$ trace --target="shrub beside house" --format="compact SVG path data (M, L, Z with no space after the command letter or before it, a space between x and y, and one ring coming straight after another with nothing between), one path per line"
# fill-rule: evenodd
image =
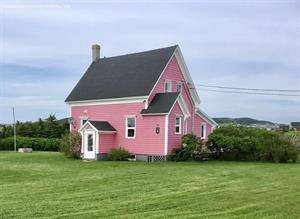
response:
M280 162L297 161L300 153L300 132L281 132L269 131L264 129L229 126L225 126L217 129L210 135L207 144L210 151L213 152L214 159L229 160L258 160Z

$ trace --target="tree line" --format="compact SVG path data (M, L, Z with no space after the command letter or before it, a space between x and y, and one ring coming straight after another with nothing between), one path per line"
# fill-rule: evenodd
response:
M16 128L17 134L18 136L36 138L60 138L65 134L69 132L68 124L64 124L57 121L55 115L49 115L49 117L45 119L43 119L39 118L38 121L32 122L23 122L17 121L16 124ZM13 125L4 125L0 131L0 138L4 138L11 137L14 135Z

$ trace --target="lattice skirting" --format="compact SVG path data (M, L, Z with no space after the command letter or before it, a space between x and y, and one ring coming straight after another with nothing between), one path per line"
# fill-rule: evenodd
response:
M167 156L163 155L148 155L136 154L136 160L150 162L160 162L167 161ZM106 153L104 154L97 154L97 160L107 160L107 155Z
M168 160L167 159L167 157L163 155L149 155L151 156L147 156L147 161L150 162L160 162Z

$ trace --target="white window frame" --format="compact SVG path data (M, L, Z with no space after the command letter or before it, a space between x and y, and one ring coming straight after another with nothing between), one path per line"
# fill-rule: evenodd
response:
M87 116L81 116L80 119L80 128L83 124L83 121L86 120L87 122L88 118Z
M201 123L200 128L200 135L201 139L206 139L206 127L207 129L206 123ZM202 134L203 131L203 136Z
M135 139L136 137L136 116L134 115L129 115L125 116L125 138L128 139ZM135 126L133 127L128 127L128 120L129 118L133 118L135 122ZM128 132L129 128L130 130L134 130L134 136L130 137L128 136Z
M164 83L164 91L165 93L172 92L172 80L166 79ZM169 84L169 90L166 89L166 84Z
M176 82L176 92L177 92L181 93L181 91L182 93L183 83L179 81L180 82ZM180 86L180 90L178 92L178 86Z
M181 134L182 132L182 117L180 116L176 116L175 119L175 134ZM176 124L176 122L179 117L179 124L180 125ZM179 132L177 132L177 127L179 127Z

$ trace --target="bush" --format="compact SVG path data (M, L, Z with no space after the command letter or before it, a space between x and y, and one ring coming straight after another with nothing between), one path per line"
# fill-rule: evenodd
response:
M280 136L280 144L272 146L271 148L270 153L273 161L278 162L284 163L289 161L296 162L299 156L300 152L300 137L299 133L295 132L286 132L281 135Z
M17 149L20 148L26 147L27 148L31 148L35 151L58 151L59 148L61 144L61 139L53 138L37 138L23 137L17 136ZM14 138L12 137L7 137L9 138L0 139L0 150L14 150Z
M201 160L202 154L201 156L203 143L202 139L193 134L187 134L182 137L182 142L180 146L174 149L173 150L170 159L173 161L178 161L197 160Z
M77 159L81 158L81 135L76 131L74 131L70 133L72 134L65 134L62 138L62 142L60 146L59 151L64 153L68 157Z
M252 128L229 126L225 126L217 129L210 135L207 144L208 148L213 152L213 157L217 159L228 160L265 160L279 162L295 161L299 157L300 137L295 137L296 134L290 134L290 132L282 133L268 131L264 129Z
M112 149L108 154L108 159L112 161L127 161L131 156L129 152L125 149L120 147L121 148L116 149Z

